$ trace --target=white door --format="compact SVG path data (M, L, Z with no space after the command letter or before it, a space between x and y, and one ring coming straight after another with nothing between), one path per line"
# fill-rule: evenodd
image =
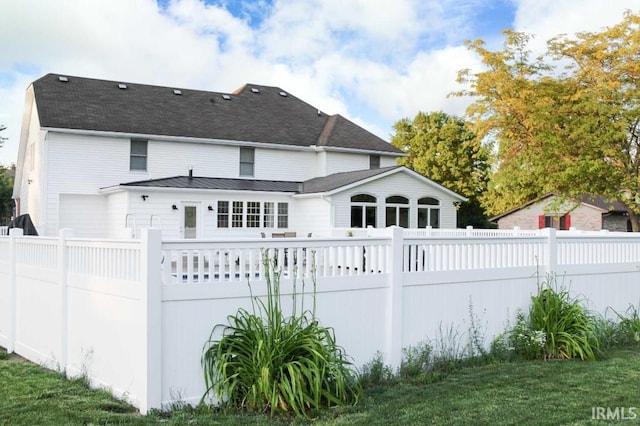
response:
M183 203L182 208L183 206L182 236L186 239L193 239L198 237L199 233L199 203Z

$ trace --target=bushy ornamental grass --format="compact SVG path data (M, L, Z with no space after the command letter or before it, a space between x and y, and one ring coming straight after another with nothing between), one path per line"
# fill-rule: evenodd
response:
M558 358L562 359L579 358L583 360L594 360L599 345L593 318L580 304L578 300L572 299L567 290L554 288L553 283L553 277L548 277L547 281L541 285L537 295L533 296L529 312L529 324L531 330L542 331L545 335L544 354L546 359Z
M314 278L313 309L296 314L297 300L295 285L292 300L292 315L288 316L283 313L280 291L280 272L274 262L264 253L263 258L266 274L267 295L266 302L252 295L252 312L242 309L227 317L228 323L215 326L205 348L202 361L207 390L203 398L213 395L220 401L233 407L273 413L288 412L300 416L307 416L310 410L337 405L356 404L360 393L360 387L344 351L336 342L333 329L321 326L315 315L315 280Z
M620 313L612 309L619 321L618 326L618 338L620 344L640 344L640 313L638 308L633 305L630 305L624 313Z

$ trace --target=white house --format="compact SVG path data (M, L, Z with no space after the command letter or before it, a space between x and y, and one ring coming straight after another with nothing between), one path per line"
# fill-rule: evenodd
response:
M62 228L72 228L77 237L119 237L138 234L141 227L161 227L166 238L207 238L231 236L314 235L328 235L333 228L380 227L390 226L456 228L456 206L465 198L406 168L396 166L396 160L404 154L390 144L339 115L328 115L280 88L247 84L231 94L48 74L32 83L27 89L14 191L17 214L29 214L40 235L54 235Z

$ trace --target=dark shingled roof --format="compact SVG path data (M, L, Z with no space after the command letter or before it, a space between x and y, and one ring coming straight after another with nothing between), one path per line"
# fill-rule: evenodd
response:
M348 172L337 173L330 175L311 179L304 182L300 193L318 193L331 191L338 188L384 173L402 166L392 166L378 169L371 169Z
M233 93L222 93L84 78L68 76L66 82L60 81L58 74L48 74L33 83L34 92L41 126L55 128L214 139L287 145L306 147L311 145L346 148L397 154L402 152L385 141L339 115L329 116L280 88L250 84L244 86ZM179 89L182 94L176 95L173 89ZM126 89L118 88L121 83L126 84Z
M300 194L319 193L331 191L392 170L402 166L393 166L384 168L338 173L323 177L315 178L303 182L287 181L257 180L245 179L178 176L174 177L122 183L121 186L134 187L168 188L189 189L208 189L242 191L288 192Z

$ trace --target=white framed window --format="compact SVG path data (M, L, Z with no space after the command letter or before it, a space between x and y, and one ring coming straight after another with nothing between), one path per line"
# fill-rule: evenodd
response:
M244 201L232 201L232 217L231 224L233 228L239 228L243 227L244 223Z
M278 203L278 215L277 220L278 228L288 228L288 203Z
M377 223L377 198L371 195L365 194L358 194L351 197L351 228L364 228L368 226L376 227Z
M272 202L264 202L263 211L264 209L263 227L266 228L274 228L275 224L274 219L274 203Z
M246 226L249 228L256 228L260 227L260 202L250 201L247 204L247 215Z
M432 197L423 197L418 200L418 228L425 228L430 225L433 228L440 228L440 201Z
M254 168L255 150L254 148L240 147L240 152L239 175L243 176L254 177Z
M217 201L217 224L218 228L229 228L229 201Z
M372 169L376 169L380 168L380 159L381 161L380 155L370 155L369 158L370 165L369 168Z
M391 196L386 198L386 227L396 225L405 228L409 228L409 201L406 197L400 196Z
M147 170L148 140L142 140L130 139L130 170L145 171Z

